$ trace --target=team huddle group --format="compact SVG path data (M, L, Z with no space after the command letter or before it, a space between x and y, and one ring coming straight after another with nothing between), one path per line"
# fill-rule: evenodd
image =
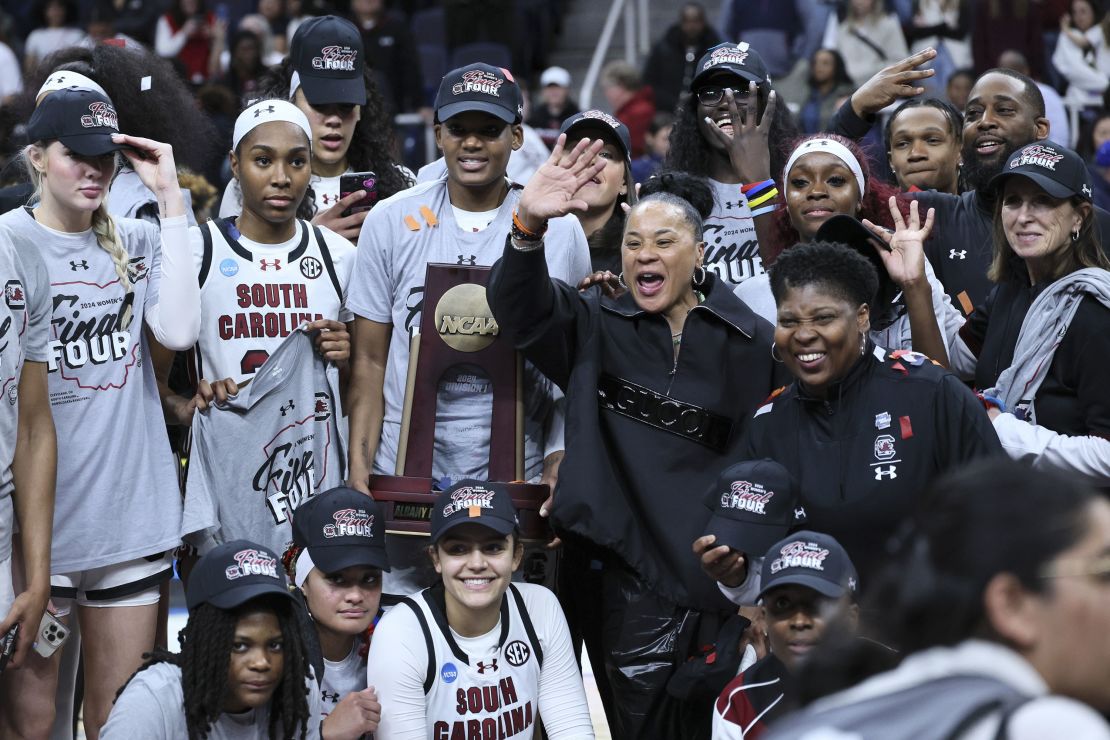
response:
M443 158L415 175L359 141L367 101L375 97L357 28L334 15L304 21L258 99L236 117L221 217L197 224L170 145L146 136L142 93L156 90L168 116L190 121L183 84L131 48L108 45L45 59L23 156L32 195L0 218L0 638L0 737L51 738L69 733L79 656L86 738L593 738L579 659L587 651L611 735L620 738L1110 738L1110 506L1102 493L1110 486L1110 275L1108 214L1093 206L1089 171L1076 153L1054 141L1036 83L1013 70L991 70L975 81L965 111L920 96L933 49L885 67L847 99L827 132L800 137L755 47L727 42L706 52L677 107L665 169L639 187L633 182L628 127L601 110L567 118L548 160L523 184L505 177L511 155L524 144L522 92L507 70L477 62L446 74L435 98L435 137ZM523 355L523 478L554 490L538 511L550 524L559 563L545 586L520 578L527 544L509 487L490 479L491 381L476 364L453 366L437 380L430 538L386 534L388 508L371 496L370 475L397 472L412 340L422 321L428 264L491 266L484 294L498 339ZM176 560L189 612L178 651L167 650L163 606ZM857 143L883 115L897 188L875 175ZM342 192L343 174L355 172L360 189Z

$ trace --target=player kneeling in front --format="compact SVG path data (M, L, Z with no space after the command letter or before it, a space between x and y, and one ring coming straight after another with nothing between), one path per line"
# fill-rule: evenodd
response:
M376 686L383 710L377 740L486 737L531 738L541 718L547 738L594 738L582 681L575 660L566 620L554 595L542 586L510 582L523 557L516 512L507 489L500 484L463 480L439 494L432 512L430 555L441 582L407 599L387 613L376 628L368 660L368 685Z
M320 738L318 689L306 656L299 618L276 554L262 546L241 539L218 546L199 560L192 571L186 591L189 620L180 635L181 653L175 654L157 648L120 691L100 736L104 740L167 740L183 738L231 738L257 740L280 737L313 740Z

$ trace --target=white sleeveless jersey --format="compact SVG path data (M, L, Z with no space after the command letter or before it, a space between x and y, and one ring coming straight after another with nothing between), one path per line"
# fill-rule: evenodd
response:
M290 244L252 251L240 242L238 230L231 219L216 219L199 227L200 244L194 240L202 302L201 329L196 351L199 377L209 379L233 378L237 383L250 378L282 341L302 323L325 318L347 322L351 318L344 308L346 288L354 258L354 246L332 232L298 220L298 236Z
M520 592L515 585L511 584L502 601L499 639L487 655L468 655L459 645L448 625L444 607L442 587L428 589L401 602L416 613L426 643L429 660L424 686L426 698L426 723L429 738L436 740L467 740L471 738L511 738L525 740L532 738L538 713L539 684L543 658L540 642Z

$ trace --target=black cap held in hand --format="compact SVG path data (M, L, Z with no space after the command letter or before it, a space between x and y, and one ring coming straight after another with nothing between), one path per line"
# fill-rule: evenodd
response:
M350 21L333 15L328 15L308 19L298 27L291 43L289 56L306 100L313 106L336 104L364 105L367 99L364 78L365 55L361 34ZM290 90L291 97L295 90L295 83Z
M519 87L508 70L481 63L475 63L450 71L442 80L434 102L436 121L442 123L459 114L470 111L481 111L494 116L507 123L519 123L523 117L523 101Z
M31 142L59 140L68 148L82 156L94 157L116 151L126 147L113 141L112 135L119 133L118 118L116 111L109 98L101 93L83 88L71 87L48 94L37 106L27 125L27 135Z
M324 573L334 573L353 566L372 566L389 572L389 562L386 550L384 520L380 505L367 495L348 487L338 487L320 493L304 502L294 511L292 525L294 546L308 549L313 563Z
M855 595L859 587L857 572L849 556L837 540L826 534L804 530L795 533L772 545L765 554L762 567L759 598L778 585L794 584L811 588L826 597L836 599L846 594Z
M450 529L466 523L476 523L491 529L502 535L508 535L516 529L519 523L516 510L507 488L503 484L465 479L438 494L432 512L430 531L432 543L438 542Z
M781 464L769 459L736 463L721 472L705 503L714 511L703 534L716 536L716 545L726 545L735 550L754 556L762 554L770 544L782 538L790 528L805 521L805 513L800 503L797 488L790 474Z
M1022 176L1032 181L1054 198L1064 199L1076 196L1090 203L1094 199L1090 174L1082 158L1072 150L1049 140L1040 140L1024 146L1012 154L1001 172L993 177L988 185L988 189L997 193L1009 177Z
M186 606L191 611L204 602L221 609L231 609L259 596L270 594L291 598L284 572L276 555L266 547L244 540L234 540L218 546L200 558L191 573L186 590Z
M754 82L762 88L768 86L770 81L768 71L760 55L745 42L734 43L726 42L709 49L697 63L695 75L691 83L691 90L695 90L706 82L709 77L722 72L738 76L745 80Z

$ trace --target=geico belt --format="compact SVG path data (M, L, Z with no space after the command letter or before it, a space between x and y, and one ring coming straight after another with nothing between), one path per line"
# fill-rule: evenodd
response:
M691 404L674 399L623 379L604 374L598 379L598 400L600 407L666 432L680 436L719 452L724 452L732 431L732 420Z

